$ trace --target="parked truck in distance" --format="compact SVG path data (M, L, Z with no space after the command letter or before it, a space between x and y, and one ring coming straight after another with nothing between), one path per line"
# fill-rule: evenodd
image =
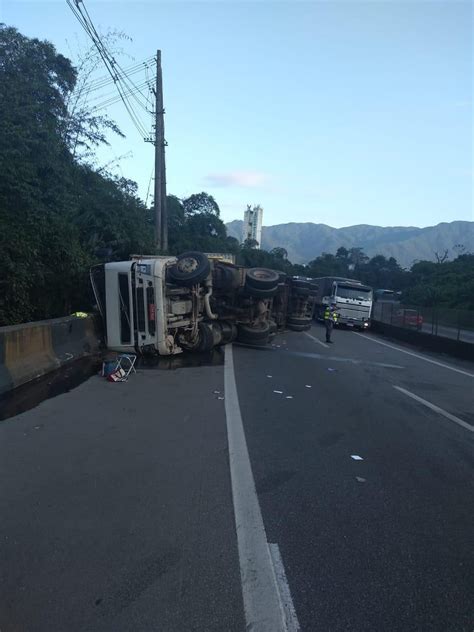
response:
M356 280L339 277L323 277L312 280L318 287L315 303L315 318L319 320L323 320L325 311L328 305L335 305L339 315L338 324L361 329L366 329L370 327L370 322L373 300L373 291L371 287L367 286Z

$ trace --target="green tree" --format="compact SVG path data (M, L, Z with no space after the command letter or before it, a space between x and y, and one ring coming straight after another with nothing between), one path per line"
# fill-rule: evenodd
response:
M192 195L182 201L185 215L189 217L198 214L205 214L214 215L219 218L220 214L220 210L218 204L212 196L202 191L201 193Z
M0 206L0 325L64 315L75 309L88 309L90 305L88 267L95 262L94 251L107 247L115 258L124 258L134 251L143 252L150 251L153 226L151 215L137 196L136 184L131 181L95 171L75 154L66 131L72 116L66 105L76 85L77 74L70 61L56 51L52 44L23 36L15 29L1 24L0 29ZM96 132L93 122L82 119L74 123L77 129L82 129L88 142Z
M259 243L258 245L258 241L252 238L248 238L243 242L242 247L242 249L247 250L251 250L258 249Z
M271 255L278 259L285 260L288 258L288 253L286 249L282 247L274 247L270 252Z

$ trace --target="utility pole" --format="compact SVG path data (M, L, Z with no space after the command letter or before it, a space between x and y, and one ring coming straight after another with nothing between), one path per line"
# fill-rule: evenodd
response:
M168 234L166 204L166 182L165 159L164 118L162 77L161 58L161 51L158 49L156 59L156 77L155 100L155 168L154 194L155 236L155 240L156 248L161 251L166 251L168 246Z

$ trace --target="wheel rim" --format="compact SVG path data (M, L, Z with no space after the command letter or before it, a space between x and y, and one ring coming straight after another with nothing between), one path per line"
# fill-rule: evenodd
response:
M195 271L198 267L198 261L193 257L185 257L177 262L176 266L180 273L191 273Z

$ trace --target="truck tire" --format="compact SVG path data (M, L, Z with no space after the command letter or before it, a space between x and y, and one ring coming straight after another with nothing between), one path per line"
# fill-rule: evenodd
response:
M212 328L209 324L201 322L198 326L199 334L199 341L197 346L196 351L200 352L204 352L209 351L213 348L214 344L214 338Z
M289 325L304 326L311 326L312 320L311 318L302 318L289 316L287 320L287 324Z
M309 282L301 279L291 279L291 290L293 295L304 296L309 296L311 290L311 286Z
M288 322L288 329L293 330L291 331L301 332L309 330L311 328L311 324L301 325L303 324L297 324L299 325L293 324L289 324Z
M210 264L207 256L203 253L195 251L190 251L179 256L176 263L167 270L167 280L173 284L189 287L196 285L206 279L210 271Z
M274 297L278 290L278 285L270 289L262 289L250 287L246 285L244 288L244 293L249 296L257 298L266 299Z
M238 325L238 330L237 341L245 344L258 346L262 346L267 344L270 332L270 327L268 323L262 322L256 326L252 326L241 324Z
M262 268L249 268L246 272L245 283L246 287L250 288L266 290L274 289L280 281L280 273L270 269Z

